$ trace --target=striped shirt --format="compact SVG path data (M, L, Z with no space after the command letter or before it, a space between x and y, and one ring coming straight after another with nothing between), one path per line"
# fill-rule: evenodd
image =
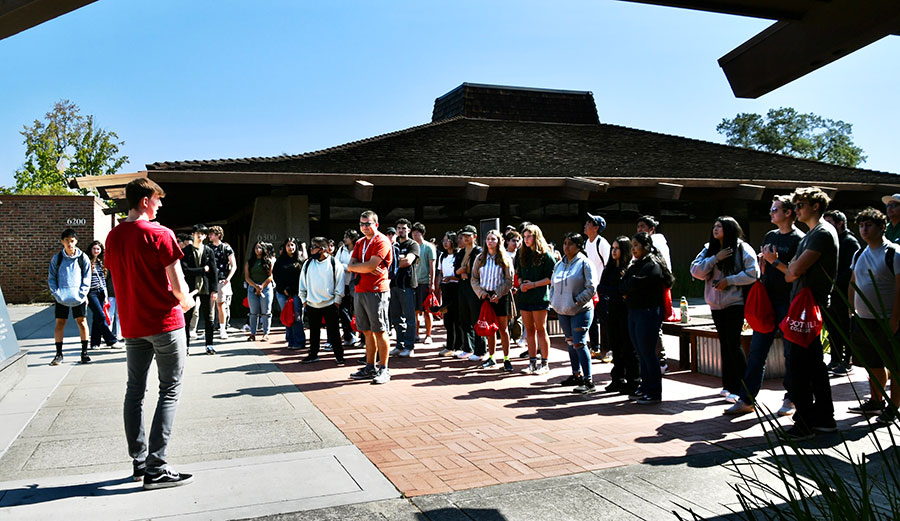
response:
M105 278L103 270L103 266L101 262L97 261L93 266L91 272L91 281L90 290L106 290Z
M496 264L493 257L486 252L485 253L485 260L480 269L480 282L481 286L485 291L490 292L496 291L503 283L502 267Z

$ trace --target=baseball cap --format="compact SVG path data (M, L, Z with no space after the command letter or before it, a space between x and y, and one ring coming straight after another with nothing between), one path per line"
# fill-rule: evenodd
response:
M896 202L900 203L900 193L896 194L882 197L882 202L886 205L891 202Z
M384 231L383 233L386 235L389 234L397 234L397 231L395 227L387 227Z
M606 227L606 223L605 219L601 216L592 214L588 212L587 214L588 220L593 221L599 228L598 233L602 233Z
M460 235L477 235L477 231L475 227L471 225L465 225L460 231Z

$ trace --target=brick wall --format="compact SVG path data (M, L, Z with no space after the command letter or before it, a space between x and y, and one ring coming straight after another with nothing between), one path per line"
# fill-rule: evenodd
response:
M101 213L106 204L92 196L35 196L1 195L0 200L0 285L7 303L52 302L47 284L48 265L50 260L61 248L59 240L61 232L70 226L78 233L78 248L85 248L95 239L103 241L111 228L112 218Z

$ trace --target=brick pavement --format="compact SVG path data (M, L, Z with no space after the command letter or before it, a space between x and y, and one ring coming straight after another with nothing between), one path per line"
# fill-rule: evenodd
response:
M521 373L528 361L513 359L517 372L507 374L496 368L484 370L467 361L437 356L443 339L436 335L434 345L418 345L411 359L391 358L391 383L379 386L347 379L358 366L351 362L363 356L361 348L348 351L348 366L338 368L331 353L323 353L318 364L299 365L302 354L285 349L282 334L274 333L270 343L257 343L292 381L406 496L440 493L502 483L562 475L764 443L763 431L754 414L734 418L721 415L727 404L718 396L719 378L682 372L667 373L663 383L664 403L645 407L628 402L624 396L596 393L582 397L557 384L571 372L562 337L552 337L550 374L537 376ZM836 403L837 418L842 426L861 421L844 413L853 397L853 386L865 393L861 370L852 379L832 380ZM761 394L761 402L775 410L781 403L780 381L769 380ZM594 363L595 377L599 390L609 382L609 364ZM514 347L513 356L522 350Z

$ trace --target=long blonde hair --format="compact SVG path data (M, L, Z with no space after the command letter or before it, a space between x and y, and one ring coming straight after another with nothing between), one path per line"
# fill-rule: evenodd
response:
M493 256L494 263L505 268L509 268L511 264L511 260L505 249L503 235L496 229L490 229L485 235L485 241L489 235L494 235L498 240L497 252ZM477 260L479 263L484 264L489 253L485 242L485 245Z
M541 230L537 225L529 224L524 227L522 232L523 238L522 245L519 251L519 266L525 266L529 262L534 266L541 265L543 256L550 251L549 246L545 239ZM525 232L531 233L533 237L533 248L529 248L524 239Z

